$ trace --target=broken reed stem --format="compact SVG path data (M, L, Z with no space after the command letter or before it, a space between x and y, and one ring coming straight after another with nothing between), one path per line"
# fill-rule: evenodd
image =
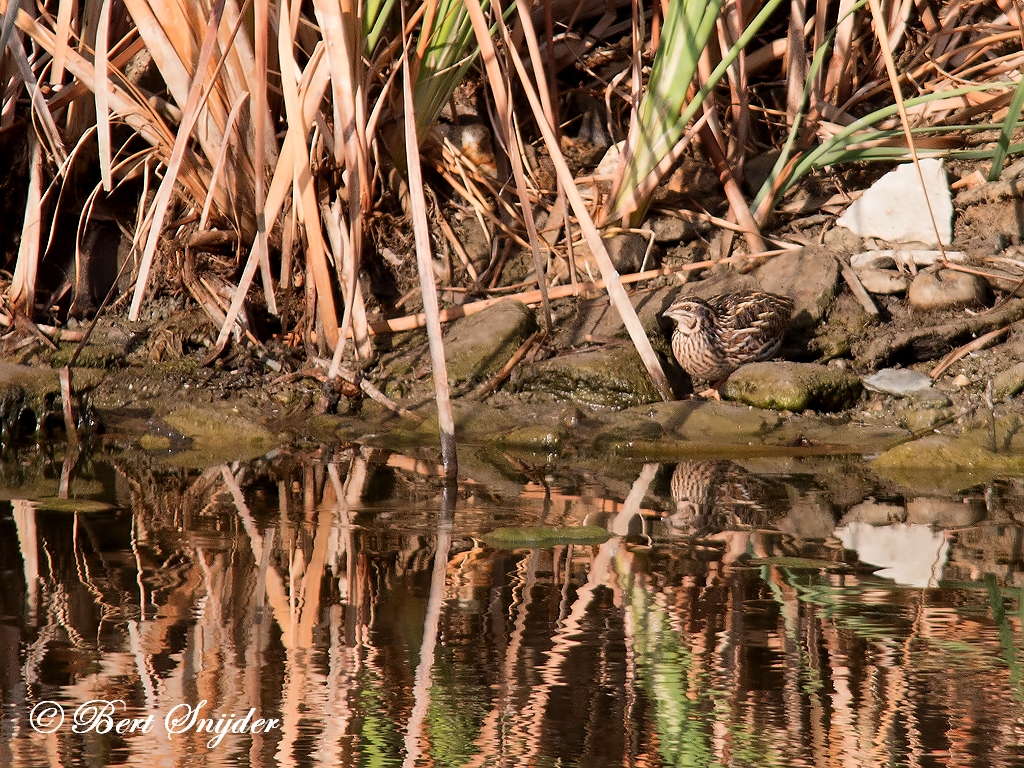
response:
M851 266L843 263L841 273L844 280L850 288L853 295L868 315L873 318L877 319L880 313L876 305Z
M481 387L477 394L478 399L482 401L495 391L511 373L513 369L526 355L541 338L547 335L544 331L537 331L528 338L513 355L500 371Z
M940 376L955 362L970 353L982 349L989 343L1010 330L1012 324L991 331L975 339L945 356L928 374L934 380Z
M661 268L633 274L619 276L619 282L623 285L710 267L715 265L755 259L762 259L788 252L787 248L750 255L743 255L694 263L675 268ZM538 289L508 296L489 298L440 311L440 322L447 322L475 314L501 301L508 299L515 299L527 305L539 304L541 300L541 293ZM370 323L369 330L372 335L386 334L413 330L424 326L426 322L425 313L419 313L385 321ZM548 290L549 299L554 299L585 295L591 292L602 291L606 287L603 279L598 281L553 287Z
M72 444L77 444L79 439L75 423L72 403L71 399L72 393L70 375L70 367L64 366L60 371L59 375L64 419L67 438L68 442Z

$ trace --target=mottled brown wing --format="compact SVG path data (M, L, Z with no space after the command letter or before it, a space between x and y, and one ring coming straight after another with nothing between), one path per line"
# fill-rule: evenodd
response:
M719 336L723 353L738 364L770 358L779 348L793 310L793 302L785 297L764 293L726 294L710 301L719 314L720 319Z

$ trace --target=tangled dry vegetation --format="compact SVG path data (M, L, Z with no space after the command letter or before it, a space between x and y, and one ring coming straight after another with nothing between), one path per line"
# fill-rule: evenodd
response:
M424 324L437 339L439 286L460 314L496 294L518 291L550 321L549 299L599 287L609 293L658 389L668 393L661 367L627 300L619 273L650 268L647 257L630 261L601 238L641 226L651 208L718 230L715 258L771 252L791 245L768 236L770 221L800 209L787 195L809 175L831 179L837 195L824 208L845 202L836 172L847 164L930 156L991 158L991 178L999 177L1024 100L1019 1L842 0L826 2L664 0L647 5L623 0L554 0L504 7L486 0L381 1L189 0L169 5L141 0L53 0L31 4L0 0L3 19L0 76L1 251L6 266L1 322L17 333L51 333L72 317L91 319L112 299L138 321L155 295L187 291L220 330L207 361L223 351L233 331L258 343L273 333L317 357L333 354L332 377L345 355L372 358L377 334ZM272 320L263 339L240 320L247 303ZM439 342L433 363L444 364Z

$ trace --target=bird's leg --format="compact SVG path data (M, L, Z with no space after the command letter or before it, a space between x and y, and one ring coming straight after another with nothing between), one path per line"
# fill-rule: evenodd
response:
M710 399L718 401L722 400L720 392L720 388L724 382L724 380L714 386L707 389L700 393L699 396L706 399Z
M698 397L718 401L722 401L720 390L726 381L728 377L726 377L716 382L709 388L699 393L695 393L693 397Z

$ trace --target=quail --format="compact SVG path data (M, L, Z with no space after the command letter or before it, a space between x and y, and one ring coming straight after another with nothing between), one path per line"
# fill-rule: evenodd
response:
M680 365L694 379L718 384L743 364L769 359L778 351L794 308L792 299L764 292L722 294L705 300L687 296L678 298L663 314L676 323L671 340L672 351Z
M688 460L677 463L670 481L670 494L676 510L668 519L668 524L679 534L699 536L730 529L765 526L780 510L772 511L771 490L766 483L740 466L727 460Z

